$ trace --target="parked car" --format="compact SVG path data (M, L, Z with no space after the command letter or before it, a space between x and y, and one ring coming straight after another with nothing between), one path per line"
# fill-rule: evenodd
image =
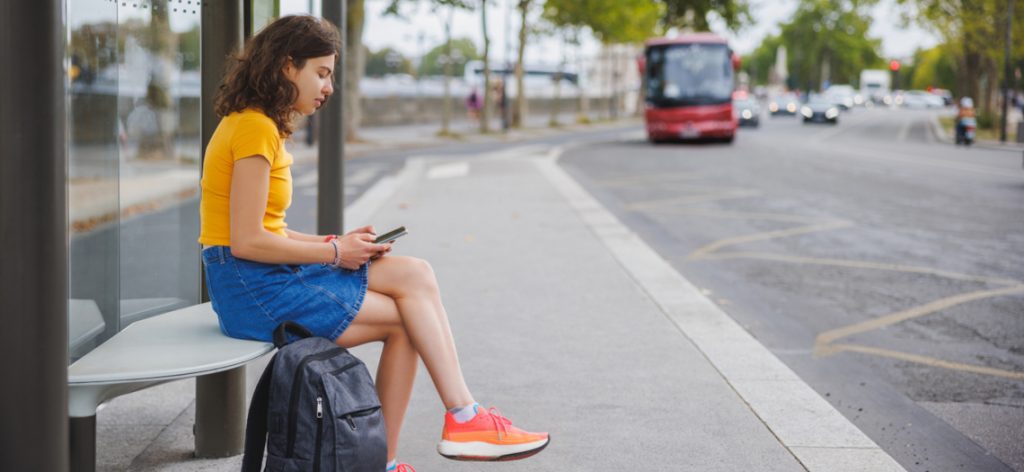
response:
M784 93L773 98L769 103L768 107L771 114L773 116L781 114L791 115L795 115L799 109L800 103L799 99L794 93Z
M807 104L801 107L800 112L803 117L803 123L819 122L822 123L837 124L840 111L837 105L827 98L819 95L815 95L810 98Z
M743 126L758 127L761 113L760 106L755 98L748 96L741 98L735 98L733 101L733 109L738 121L739 126Z

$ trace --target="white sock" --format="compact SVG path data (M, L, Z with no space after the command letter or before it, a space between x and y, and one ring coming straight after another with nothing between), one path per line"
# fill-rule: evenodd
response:
M386 470L386 472L389 471L395 470L397 467L397 459L394 459L387 463Z
M470 420L476 416L477 412L478 403L475 403L461 407L454 408L449 411L453 414L454 418L457 423L464 423Z

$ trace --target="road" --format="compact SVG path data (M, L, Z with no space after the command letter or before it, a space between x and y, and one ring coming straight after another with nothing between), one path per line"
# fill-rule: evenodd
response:
M735 144L649 145L640 130L609 143L576 147L565 152L560 163L607 207L904 466L911 471L977 471L1024 470L1024 178L1020 152L957 148L937 140L931 127L931 112L902 110L856 110L841 117L839 125L804 125L792 117L765 118L760 129L743 129Z

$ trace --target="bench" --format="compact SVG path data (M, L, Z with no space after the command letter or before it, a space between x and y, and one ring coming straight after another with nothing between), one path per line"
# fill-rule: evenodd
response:
M198 453L203 443L202 432L210 427L223 429L219 431L206 431L206 435L215 441L225 436L240 436L244 431L245 391L231 387L230 378L240 376L244 387L244 365L274 350L273 343L229 338L221 333L217 318L209 302L162 314L133 323L68 367L68 396L70 423L70 454L72 470L93 471L95 467L96 427L96 412L100 404L115 397L178 379L197 377L196 448ZM217 403L215 407L201 408L205 392L224 397L229 404ZM229 422L219 418L229 406L235 409L238 419L232 432Z

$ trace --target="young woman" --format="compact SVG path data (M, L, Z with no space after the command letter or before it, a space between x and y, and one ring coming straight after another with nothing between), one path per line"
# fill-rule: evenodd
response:
M522 431L494 409L483 409L476 403L465 382L435 277L428 262L410 257L388 256L390 244L374 244L374 229L368 225L341 236L304 234L287 228L284 219L292 198L291 157L284 144L291 134L293 117L312 114L333 94L333 72L341 45L337 29L327 21L309 16L291 16L278 19L252 38L229 69L217 96L216 111L222 119L208 145L205 157L200 210L202 254L210 297L224 334L240 338L270 340L275 326L291 319L346 348L381 340L384 344L376 379L387 431L389 470L414 470L395 460L400 429L411 394L418 361L421 357L446 408L438 451L447 458L469 460L509 460L531 456L548 445L548 434Z

